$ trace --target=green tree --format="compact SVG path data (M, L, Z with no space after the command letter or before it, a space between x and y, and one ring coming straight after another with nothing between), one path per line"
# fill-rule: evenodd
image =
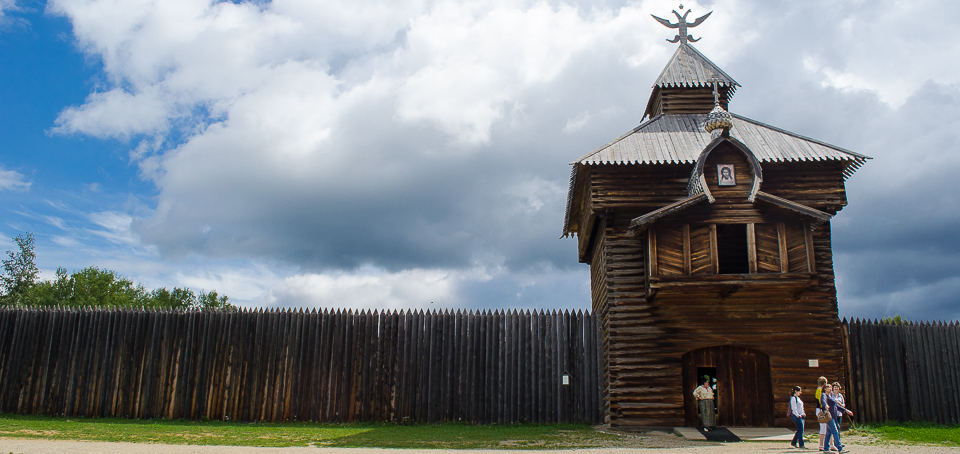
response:
M65 268L59 267L56 272L56 278L52 281L43 281L36 283L30 292L31 296L29 299L32 305L42 307L66 306L72 294L72 289L73 283Z
M902 325L906 322L901 315L898 314L892 317L886 317L881 320L881 324Z
M150 293L148 307L171 309L180 309L184 310L192 308L196 305L196 297L193 291L189 289L174 288L172 292L164 288L159 288L154 290Z
M211 310L220 311L232 311L237 310L237 307L228 302L229 298L225 295L219 296L215 289L208 292L201 291L197 300L197 307L202 310L211 311Z
M0 296L0 303L6 305L29 304L29 296L32 288L36 283L39 271L35 264L34 237L32 233L28 232L13 238L18 248L16 251L7 250L8 258L3 261L3 273L0 277L0 288L3 292Z
M96 267L88 267L73 273L70 278L70 294L67 300L67 305L75 307L136 307L149 306L150 300L147 292L143 286L136 285L130 280L110 270L102 270Z
M142 286L113 271L91 266L68 274L66 268L57 268L55 280L37 282L39 271L35 265L34 236L28 232L13 239L19 251L7 251L9 258L3 261L4 272L0 279L0 305L21 305L37 307L86 307L149 308L183 310L237 310L235 306L229 303L227 295L219 296L216 291L195 293L189 288L175 288L171 291L165 288L160 288L149 291Z

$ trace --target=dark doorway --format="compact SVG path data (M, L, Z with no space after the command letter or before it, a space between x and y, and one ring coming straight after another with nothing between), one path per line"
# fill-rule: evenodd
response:
M732 346L717 346L690 351L683 356L682 361L684 382L683 387L686 425L694 427L699 425L699 420L696 401L692 394L695 389L699 385L698 381L704 374L716 379L715 396L717 408L717 422L718 426L739 427L772 427L774 423L773 402L769 357L761 351Z
M749 256L747 236L747 229L745 224L716 224L718 274L745 274L749 273Z

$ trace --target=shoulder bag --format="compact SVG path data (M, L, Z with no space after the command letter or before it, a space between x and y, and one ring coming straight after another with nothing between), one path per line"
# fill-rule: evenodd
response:
M818 410L817 415L817 419L819 423L823 423L824 424L829 422L832 418L832 417L829 411L823 410Z

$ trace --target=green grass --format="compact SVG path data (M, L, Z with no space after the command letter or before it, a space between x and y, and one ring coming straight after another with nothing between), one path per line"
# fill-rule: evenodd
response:
M877 438L881 441L911 444L929 444L947 446L960 446L960 425L941 425L932 423L912 422L910 423L893 423L860 425L853 428L850 432L861 434L873 438Z
M440 449L565 449L626 446L624 437L597 431L589 425L538 425L528 424L483 426L460 424L414 425L372 424L246 423L209 421L99 419L41 417L35 416L1 415L0 420L0 437L59 439L120 442L271 447L304 446L312 445L322 447L360 447Z

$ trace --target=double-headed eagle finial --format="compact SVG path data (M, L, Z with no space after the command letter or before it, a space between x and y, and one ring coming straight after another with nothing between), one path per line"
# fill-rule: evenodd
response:
M692 10L688 9L682 16L675 10L672 11L678 20L678 24L673 24L668 20L652 15L653 18L668 28L679 28L679 34L672 40L668 39L667 41L673 43L680 42L685 45L687 41L696 42L700 40L688 35L687 28L692 28L698 26L712 14L712 11L698 18L693 23L689 23L685 20ZM683 6L681 3L680 9L682 12Z

